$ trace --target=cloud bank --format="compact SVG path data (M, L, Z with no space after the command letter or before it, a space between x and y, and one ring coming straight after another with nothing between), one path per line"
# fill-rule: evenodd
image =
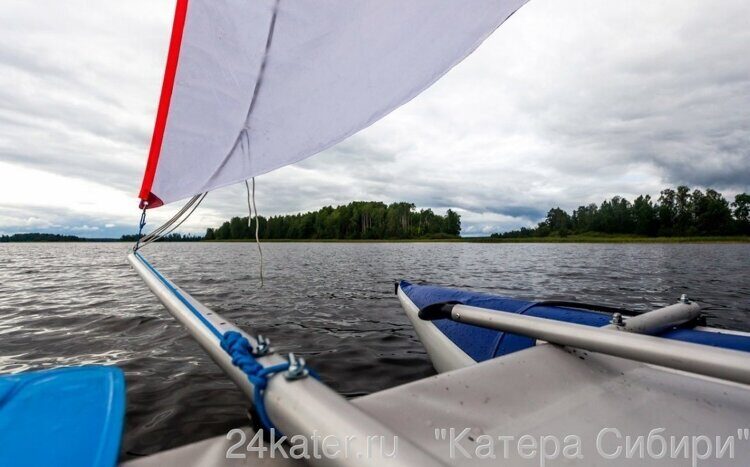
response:
M744 0L635 2L607 0L536 0L521 9L472 55L428 91L366 130L318 156L258 178L258 205L263 215L302 211L357 200L409 201L441 212L450 207L462 213L465 235L484 234L534 224L552 205L569 209L614 195L655 194L666 185L683 183L703 187L710 186L730 194L750 189L750 4ZM6 1L0 19L0 232L61 231L88 236L110 236L133 231L139 216L136 199L156 111L174 6L173 2ZM231 216L245 213L244 187L231 187L212 193L184 230L198 232ZM170 216L177 207L155 209L150 216L152 225Z

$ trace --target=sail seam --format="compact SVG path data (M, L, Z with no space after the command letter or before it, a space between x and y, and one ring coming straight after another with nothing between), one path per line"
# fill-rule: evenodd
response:
M248 151L248 160L250 155L249 151L250 143L248 134L250 118L255 107L264 76L267 60L273 37L275 28L276 20L281 0L275 0L269 25L264 52L255 84L246 116L244 124L231 148L209 178L204 186L208 186L221 172L237 148L244 142L246 142Z
M268 55L273 38L280 0L275 0L270 23L263 57L261 63L257 80L256 81L251 100L246 116L244 128L247 129L249 125L249 120L256 103L258 94L261 87L267 62Z

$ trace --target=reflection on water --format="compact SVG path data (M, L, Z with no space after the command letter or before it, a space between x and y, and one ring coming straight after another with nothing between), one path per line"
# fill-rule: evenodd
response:
M702 303L712 325L750 331L750 245L675 245L379 243L273 243L264 245L265 287L259 288L256 250L252 244L152 244L143 252L161 271L197 298L251 332L269 336L278 349L302 354L330 385L347 396L357 396L432 375L430 362L393 295L393 281L399 278L529 299L564 299L599 302L645 310L674 302L683 292ZM119 244L0 244L0 373L79 364L116 364L125 370L128 384L128 408L123 456L143 455L222 433L244 421L244 398L148 292L124 259L130 246Z

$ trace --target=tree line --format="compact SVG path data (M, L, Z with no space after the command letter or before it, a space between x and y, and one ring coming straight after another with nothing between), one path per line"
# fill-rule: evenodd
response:
M203 239L203 237L199 235L185 234L175 233L171 233L160 238L155 241L162 242L192 242L199 241ZM120 241L135 242L139 236L137 234L125 234L120 237Z
M0 235L0 243L17 242L82 242L89 240L82 238L72 235L67 235L43 233L16 233L18 234L6 235Z
M10 235L0 235L0 243L23 242L97 242L101 243L106 242L114 242L118 241L135 242L137 238L137 234L130 234L122 235L119 239L113 238L87 238L70 235L43 233L33 232L35 233L18 233ZM201 241L204 237L197 235L172 233L158 240L158 241L175 242Z
M208 228L204 240L254 239L256 226L261 239L322 239L345 240L415 239L422 238L433 239L459 237L461 229L460 215L449 208L445 216L436 214L430 209L415 210L415 204L403 202L388 204L370 201L358 201L335 207L329 206L307 213L266 217L259 216L256 224L254 218L249 224L248 217L235 217L216 228Z
M692 190L687 186L682 185L675 189L669 188L662 190L658 199L653 200L650 195L640 195L632 202L620 196L603 201L600 205L592 204L580 206L570 214L558 207L549 210L545 219L534 228L524 228L509 232L491 234L492 238L511 238L565 236L572 234L597 233L614 234L630 234L653 237L750 235L750 195L743 193L736 195L731 204L719 191L709 188L704 191L698 189Z

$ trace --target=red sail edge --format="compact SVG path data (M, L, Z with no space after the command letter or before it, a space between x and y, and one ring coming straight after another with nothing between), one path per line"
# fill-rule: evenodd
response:
M166 66L157 114L147 163L139 196L141 200L141 208L153 208L163 205L162 201L151 192L160 154L169 111L170 104L174 86L183 34L188 8L188 0L177 0L175 13Z

